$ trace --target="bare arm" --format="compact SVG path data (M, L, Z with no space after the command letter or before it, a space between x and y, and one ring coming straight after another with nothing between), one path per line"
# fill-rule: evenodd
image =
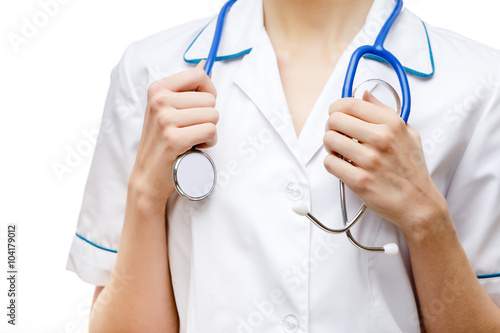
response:
M409 248L420 307L427 332L500 332L500 309L489 297L481 286L474 272L460 243L451 219L447 211L443 209L437 216L431 216L420 223L420 231L406 237Z
M383 106L371 96L366 96L371 103L349 99L340 100L331 105L327 132L324 139L325 146L331 152L325 160L326 169L339 178L375 212L401 229L408 243L415 282L425 327L428 332L500 332L500 309L488 296L478 281L459 241L445 200L434 184L427 170L418 133L399 118L394 111ZM354 163L339 158L337 154L345 157ZM358 143L350 138L357 138Z
M158 81L151 85L148 92L148 105L146 110L143 130L135 163L129 180L124 222L116 263L111 278L106 286L96 288L89 326L89 332L94 333L161 332L170 333L179 332L179 321L173 293L168 257L167 226L165 219L166 200L174 191L171 176L172 166L176 157L195 145L210 146L216 143L215 125L219 116L215 108L215 89L207 75L203 71L201 63L196 69L189 70Z
M178 319L171 284L169 267L168 262L164 207L155 207L145 202L134 204L142 200L133 190L129 190L125 219L117 260L112 276L107 286L102 289L93 306L90 323L90 332L178 332Z

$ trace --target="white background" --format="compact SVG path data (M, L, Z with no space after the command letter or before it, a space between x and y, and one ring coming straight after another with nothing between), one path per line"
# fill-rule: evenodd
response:
M106 0L66 0L42 28L16 51L7 38L8 33L20 34L24 18L30 20L41 11L40 2L35 0L13 1L1 0L0 5L1 37L0 42L0 153L0 309L0 332L33 332L68 333L85 332L93 287L79 280L76 275L65 270L68 252L75 230L84 187L92 156L93 146L77 165L59 179L51 166L56 161L64 164L68 149L75 149L86 140L83 131L98 130L111 70L126 47L133 41L192 19L215 14L223 1L219 0ZM498 0L407 0L406 5L430 24L450 29L500 49L500 8ZM7 285L6 280L6 223L18 223L18 263L19 269L18 292L18 326L14 328L6 324Z

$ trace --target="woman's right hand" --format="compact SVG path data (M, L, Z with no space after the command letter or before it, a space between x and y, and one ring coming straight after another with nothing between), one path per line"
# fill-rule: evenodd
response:
M194 69L187 70L154 82L149 86L143 129L134 166L129 181L129 188L140 192L141 196L160 204L164 205L174 190L172 178L172 167L177 157L196 145L201 148L211 147L216 144L217 139L216 124L218 120L218 112L215 108L216 100L216 90L212 82L203 69L205 61L201 61Z

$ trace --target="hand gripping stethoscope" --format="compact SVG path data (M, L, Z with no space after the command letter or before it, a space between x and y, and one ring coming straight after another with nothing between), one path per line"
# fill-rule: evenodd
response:
M199 201L205 199L211 194L215 187L217 178L215 164L209 155L194 147L181 155L175 160L172 171L173 183L176 190L181 196L193 201ZM209 76L215 62L222 34L225 18L228 11L237 0L229 0L222 8L218 16L214 37L205 63L204 70Z
M355 50L350 60L343 87L342 98L353 97L353 85L356 71L360 60L363 56L371 55L388 63L396 72L402 91L402 103L400 116L406 123L410 114L411 102L411 96L407 76L404 68L394 55L384 48L384 43L391 28L403 9L403 0L396 0L396 5L392 13L383 26L373 46L362 46ZM190 200L197 201L208 197L215 187L216 183L216 168L212 160L208 155L193 147L192 149L181 155L176 159L173 169L173 182L178 193ZM393 243L387 244L382 247L367 247L362 245L354 239L350 230L363 215L367 208L365 204L361 206L353 218L349 220L347 213L344 183L340 180L340 202L344 227L339 229L332 229L327 227L313 216L308 210L307 205L302 202L298 202L294 209L297 214L305 216L323 231L336 234L345 232L349 240L360 249L371 252L381 252L393 256L398 254L399 250L397 245ZM213 40L204 70L210 75L217 53L222 33L225 17L230 8L238 0L229 0L222 8L218 16L216 28ZM386 83L379 80L383 85L388 87L397 96L394 90Z
M400 116L406 123L410 114L411 102L411 96L407 76L404 68L394 55L385 49L383 45L390 30L395 21L401 12L403 5L403 0L396 0L396 7L382 28L373 46L363 46L355 50L351 58L348 68L343 88L342 98L353 97L353 84L356 70L361 58L366 55L373 55L385 61L391 65L396 73L401 87L403 98ZM332 229L327 227L314 217L308 210L307 206L302 202L298 202L294 209L297 214L306 216L312 222L321 229L326 232L336 234L345 232L352 244L360 249L371 252L382 252L390 256L394 256L398 254L399 250L397 245L393 243L386 244L382 247L370 247L364 246L355 240L350 230L363 215L367 207L363 203L353 218L349 220L346 207L345 186L343 182L339 179L340 198L341 210L344 227L339 229ZM389 85L383 82L388 86L392 89Z

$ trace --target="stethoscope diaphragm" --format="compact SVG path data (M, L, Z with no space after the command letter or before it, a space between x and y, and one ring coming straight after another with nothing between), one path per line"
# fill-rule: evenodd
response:
M204 199L210 195L214 189L216 184L216 167L209 155L195 148L193 148L178 157L173 166L173 170L172 174L174 187L179 194L193 201L199 201Z

